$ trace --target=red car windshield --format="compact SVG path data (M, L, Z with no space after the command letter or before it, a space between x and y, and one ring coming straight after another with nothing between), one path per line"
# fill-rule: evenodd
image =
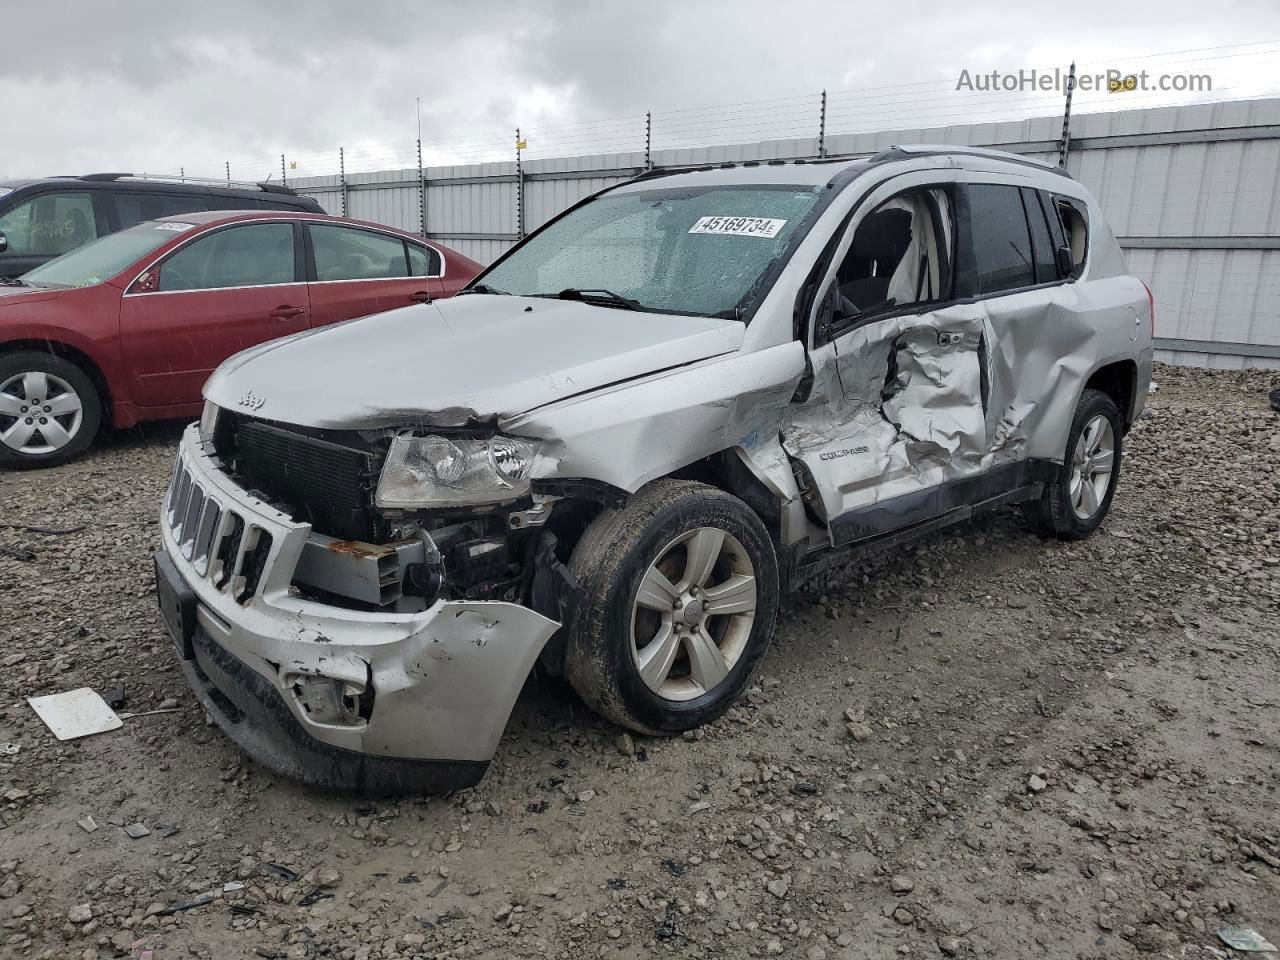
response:
M73 288L93 286L117 275L132 263L169 241L176 235L192 229L191 224L168 221L163 222L151 221L98 239L50 261L21 276L21 282L32 287Z

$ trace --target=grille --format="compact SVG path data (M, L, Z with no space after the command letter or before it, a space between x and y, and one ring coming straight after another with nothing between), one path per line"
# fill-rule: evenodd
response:
M232 509L221 504L212 492L207 492L189 465L179 456L167 501L167 520L180 553L190 561L199 577L211 579L217 589L231 592L238 603L246 603L255 595L264 573L273 540L270 533L255 524L249 524Z
M377 458L372 453L254 421L241 421L236 432L236 471L242 484L289 505L297 517L310 523L317 532L340 539L377 543L385 538L383 524L372 509L372 491L377 475Z

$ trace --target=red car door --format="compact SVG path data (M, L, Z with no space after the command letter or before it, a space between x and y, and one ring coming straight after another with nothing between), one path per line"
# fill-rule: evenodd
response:
M438 289L427 273L430 265L425 248L407 242L398 235L364 228L328 223L307 223L314 263L314 272L310 287L312 326L318 326L356 318L428 301L438 295Z
M224 226L194 237L171 253L130 287L121 300L121 343L135 404L145 407L165 407L199 403L204 382L221 361L245 348L309 328L310 307L302 263L299 227L291 220L275 220Z

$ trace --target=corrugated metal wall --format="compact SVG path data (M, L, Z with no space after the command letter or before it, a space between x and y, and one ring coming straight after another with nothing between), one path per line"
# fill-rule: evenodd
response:
M1225 367L1280 365L1280 99L1266 99L1074 116L1068 170L1097 196L1134 270L1154 291L1160 359ZM424 169L425 191L420 190L416 168L351 176L343 183L336 175L296 181L289 185L317 199L329 212L346 214L419 232L425 199L426 234L482 263L489 263L525 234L586 195L631 177L644 168L644 153L634 152L525 161L519 179L514 161ZM940 143L996 147L1056 162L1061 121L1044 116L1022 121L830 136L825 145L831 155L871 154L895 144ZM656 151L651 160L657 166L816 156L816 137L736 145Z

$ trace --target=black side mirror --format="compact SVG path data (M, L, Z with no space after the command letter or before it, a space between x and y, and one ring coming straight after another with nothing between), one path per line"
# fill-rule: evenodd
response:
M1058 247L1056 251L1056 259L1057 267L1060 277L1071 277L1074 273L1075 267L1073 257L1069 246L1063 245Z
M8 241L6 235L2 232L0 232L0 253L5 253L8 249Z

